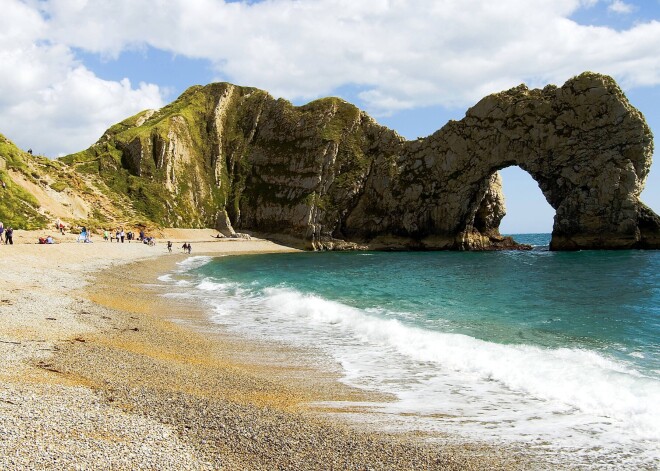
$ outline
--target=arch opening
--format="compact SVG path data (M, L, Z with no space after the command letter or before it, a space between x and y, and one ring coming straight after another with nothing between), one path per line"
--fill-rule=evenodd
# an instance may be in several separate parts
M527 172L518 166L513 165L499 170L502 181L502 189L506 211L505 215L500 222L500 233L504 235L533 234L548 234L548 242L552 232L556 211L547 201L536 180Z

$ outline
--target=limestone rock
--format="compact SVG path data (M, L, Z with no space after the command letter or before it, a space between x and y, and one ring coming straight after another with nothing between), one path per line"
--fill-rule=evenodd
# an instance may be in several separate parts
M515 164L534 177L550 205L556 210L551 249L660 248L660 218L638 200L650 167L653 145L651 133L643 118L610 77L586 72L559 86L531 90L523 85L483 98L459 121L451 121L429 137L408 142L342 99L325 98L297 108L260 90L225 84L192 87L173 103L160 110L142 113L111 128L91 149L69 158L70 163L99 161L99 174L112 189L128 193L138 212L163 225L194 227L215 225L225 235L247 230L293 238L314 249L354 249L358 248L479 250L517 246L513 240L500 236L498 228L505 211L498 170Z
M653 148L651 132L640 113L631 106L612 78L590 73L586 73L568 81L562 88L548 87L542 90L530 90L522 86L485 98L467 112L463 120L450 123L426 139L401 144L397 164L398 178L382 188L379 179L384 170L381 166L374 167L362 199L348 219L347 236L367 239L386 232L412 237L421 241L425 248L445 248L448 240L453 239L452 249L486 248L481 241L474 246L475 234L496 236L503 205L497 198L497 181L490 178L498 170L515 164L526 171L537 181L547 200L556 211L551 248L557 250L606 248L658 247L653 241L658 239L653 224L640 222L654 220L648 207L642 211L639 196L649 169ZM430 236L443 238L441 247L423 240ZM421 189L411 193L410 189L421 185Z
M219 212L215 223L215 227L218 231L223 237L235 237L236 233L233 228L230 221L229 217L224 209Z

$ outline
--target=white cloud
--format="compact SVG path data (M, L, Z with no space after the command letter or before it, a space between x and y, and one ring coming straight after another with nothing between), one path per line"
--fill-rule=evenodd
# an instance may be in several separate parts
M4 0L0 23L0 131L23 148L32 147L35 152L53 156L82 150L98 139L109 125L128 117L143 109L163 106L160 88L152 84L143 84L133 87L127 78L119 82L102 80L77 61L68 45L54 41L49 35L49 25L30 4L11 0Z
M308 99L325 95L346 84L359 85L364 106L374 115L425 105L468 106L486 94L526 82L533 86L560 82L587 69L610 74L626 86L660 85L660 55L656 54L660 38L660 22L648 20L625 30L579 25L569 17L579 9L593 7L598 0L501 0L497 2L470 0L431 2L427 0L267 0L249 5L212 0L60 0L19 2L10 0L10 5L23 12L7 24L21 25L10 33L0 32L16 43L1 49L18 64L27 64L25 72L15 76L4 69L0 72L0 105L9 90L19 90L18 94L9 93L17 103L32 103L26 97L38 96L33 106L42 104L51 91L62 99L52 101L52 124L57 124L58 113L72 121L75 114L62 111L65 99L74 100L64 88L84 81L89 101L98 99L117 106L99 106L74 123L85 128L85 136L100 135L97 129L138 111L134 107L157 106L163 91L152 85L142 85L136 88L126 83L104 82L76 62L70 48L78 48L112 58L124 50L149 46L192 58L208 59L221 78L243 85L256 86L290 99ZM609 8L624 8L628 4L617 0L609 4ZM7 120L0 115L0 130L12 135L6 127ZM80 89L74 93L81 99L85 95Z
M490 85L511 86L524 80L561 81L584 70L591 69L613 74L630 85L652 81L660 84L660 73L629 69L630 62L649 61L656 64L660 58L648 48L660 44L660 22L647 22L622 33L610 28L582 26L567 18L580 7L592 7L596 0L503 0L496 2L469 0L437 2L422 0L377 0L366 2L347 0L321 0L309 1L269 0L251 5L205 0L138 1L131 0L75 2L71 0L54 0L47 3L54 37L67 44L110 55L137 44L146 44L190 57L205 58L215 64L219 74L241 84L258 86L292 99L317 97L347 83L360 84L367 88L364 96L371 108L384 110L392 106L468 103L478 98ZM624 9L627 4L617 0L609 8ZM639 42L630 48L629 40L633 35Z
M634 10L634 6L625 2L621 0L613 0L608 7L608 10L616 13L625 14L630 13Z

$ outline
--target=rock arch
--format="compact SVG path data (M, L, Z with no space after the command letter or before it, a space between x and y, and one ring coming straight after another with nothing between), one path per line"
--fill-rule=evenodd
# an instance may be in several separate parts
M514 164L532 175L556 213L551 245L554 250L629 248L660 248L660 218L638 200L650 167L653 149L652 135L641 114L632 106L611 77L586 72L559 86L530 90L524 85L483 98L459 121L451 121L427 138L408 141L378 123L354 106L338 98L321 99L299 107L255 89L222 83L190 88L170 106L129 119L112 128L95 145L78 156L84 164L98 157L103 178L114 186L118 177L124 179L120 186L136 191L149 201L161 201L166 194L167 207L150 205L143 210L158 223L194 227L212 224L271 235L308 248L327 249L367 246L376 249L439 249L474 250L515 246L513 241L500 237L499 224L505 212L498 170Z
M650 167L653 148L652 135L641 114L631 105L615 82L610 77L585 72L560 87L553 86L532 90L523 85L485 98L467 111L465 119L450 122L428 138L403 143L393 152L383 153L376 159L362 198L347 220L346 231L350 236L386 245L392 243L391 238L385 240L380 234L393 234L403 245L412 243L427 249L479 249L497 246L502 239L499 235L499 223L505 213L498 170L514 164L529 173L538 184L550 205L556 210L551 245L552 250L640 248L660 247L660 219L638 200Z

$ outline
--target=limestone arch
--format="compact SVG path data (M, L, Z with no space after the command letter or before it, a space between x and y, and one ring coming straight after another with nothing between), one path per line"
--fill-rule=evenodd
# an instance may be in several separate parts
M529 174L538 184L547 201L556 212L552 232L551 250L575 250L585 248L630 248L644 246L644 234L639 222L652 212L638 200L650 165L653 148L651 133L642 116L627 100L612 78L594 74L583 74L559 88L550 85L542 90L530 90L523 86L485 98L467 112L464 119L449 124L424 141L436 155L432 169L438 181L448 182L437 206L454 208L438 213L459 223L453 229L457 235L453 249L473 249L488 245L482 238L500 235L496 187L502 183L493 178L500 169L515 165ZM452 229L437 221L436 227L451 234Z
M638 200L650 167L653 150L652 134L643 117L629 102L612 78L594 73L584 73L568 81L561 87L552 86L531 90L524 85L486 97L466 112L464 119L450 122L428 137L409 141L381 130L365 134L366 150L374 155L364 185L356 194L357 203L330 224L332 237L357 242L376 249L469 250L505 248L498 230L504 208L497 170L514 165L526 171L536 182L555 213L552 231L551 250L660 248L660 218Z

